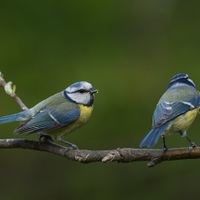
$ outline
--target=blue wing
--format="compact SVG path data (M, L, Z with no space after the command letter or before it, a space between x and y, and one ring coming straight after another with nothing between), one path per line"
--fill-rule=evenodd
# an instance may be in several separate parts
M21 133L32 133L40 131L49 131L54 130L63 126L69 125L70 124L76 120L80 115L80 111L78 106L70 106L69 108L69 105L65 103L63 103L55 108L53 107L48 107L44 109L39 112L32 118L28 121L23 124L16 129L15 132L16 133L20 134Z
M189 101L181 101L170 103L171 102L162 101L164 102L159 102L154 112L153 117L153 128L158 127L159 127L163 124L173 119L182 114L199 106L199 98L194 98Z

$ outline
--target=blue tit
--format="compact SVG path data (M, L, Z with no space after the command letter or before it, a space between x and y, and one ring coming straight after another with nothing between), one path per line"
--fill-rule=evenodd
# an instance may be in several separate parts
M6 116L0 117L0 124L10 122L17 121L21 122L20 126L15 129L14 133L18 134L25 133L38 133L42 135L53 136L58 140L68 144L75 148L77 146L62 139L64 135L69 133L75 129L86 123L90 117L93 109L93 105L95 96L98 90L92 87L90 83L83 81L80 82L77 82L71 85L64 90L42 101L33 107L27 110L14 114Z
M190 143L190 149L196 146L188 137L186 133L187 130L190 126L196 117L199 111L200 99L200 95L194 83L187 74L179 73L174 76L170 82L166 91L162 96L159 101L153 114L152 129L146 136L142 141L140 145L141 148L150 147L154 146L157 142L161 135L163 139L163 149L166 150L167 148L165 141L165 135L172 134L178 132L182 136L186 138Z

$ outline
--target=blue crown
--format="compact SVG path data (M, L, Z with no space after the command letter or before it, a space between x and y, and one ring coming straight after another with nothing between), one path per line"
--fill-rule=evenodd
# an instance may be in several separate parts
M174 75L171 80L169 84L168 88L177 83L183 83L191 86L196 88L195 84L194 83L189 77L187 74L181 73L177 73L179 74Z

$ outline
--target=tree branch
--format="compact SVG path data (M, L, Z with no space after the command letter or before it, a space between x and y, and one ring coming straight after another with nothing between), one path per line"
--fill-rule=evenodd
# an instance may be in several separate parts
M70 160L77 161L81 163L104 162L102 163L118 162L129 163L127 162L145 161L149 161L147 165L149 167L153 167L158 164L164 161L182 160L189 159L195 159L200 158L200 147L197 147L191 150L188 148L183 148L169 149L165 152L161 149L143 149L125 148L121 148L110 150L75 150L50 142L45 142L27 139L0 139L0 149L11 148L20 148L41 151L43 151L61 156L66 158Z
M124 162L149 161L147 165L148 167L152 167L164 161L180 160L189 159L193 159L200 158L200 147L196 147L192 149L187 148L183 148L169 149L166 152L161 149L143 149L125 148L121 148L110 150L75 150L68 147L61 146L50 141L45 140L43 141L39 141L27 139L18 139L0 139L0 149L13 148L20 148L41 151L43 151L61 156L66 158L70 160L77 161L82 163L101 162L105 163L114 162ZM21 99L17 96L15 92L16 88L14 85L12 88L12 82L8 82L8 83L4 80L3 76L0 71L0 86L2 86L7 94L11 96L21 108L23 110L28 109Z

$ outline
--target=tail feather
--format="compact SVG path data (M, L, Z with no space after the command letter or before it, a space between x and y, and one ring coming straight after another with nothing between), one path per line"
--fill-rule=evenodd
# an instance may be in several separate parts
M153 128L146 136L142 141L140 144L140 148L150 147L154 146L157 142L160 136L167 127L168 123L166 123L161 126L162 127L157 128Z
M26 114L27 112L26 111L22 111L22 112L6 116L0 117L0 124L12 122L17 121L24 121L22 120L26 118Z

